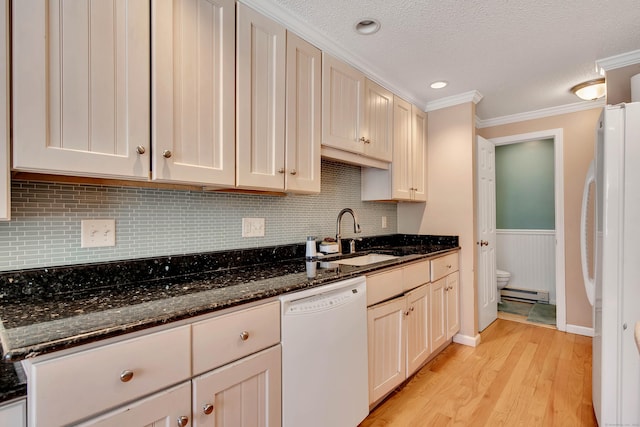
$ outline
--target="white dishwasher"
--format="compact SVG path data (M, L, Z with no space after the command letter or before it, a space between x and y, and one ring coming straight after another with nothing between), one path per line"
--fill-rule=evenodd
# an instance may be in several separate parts
M281 328L282 356L282 387L283 427L355 427L368 415L368 372L367 339L366 286L365 277L357 277L332 284L290 294L280 297L282 318Z

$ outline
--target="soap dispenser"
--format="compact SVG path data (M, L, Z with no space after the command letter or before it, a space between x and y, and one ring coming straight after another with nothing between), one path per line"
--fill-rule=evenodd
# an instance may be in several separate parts
M316 236L308 236L306 242L306 258L313 258L317 256L316 241Z

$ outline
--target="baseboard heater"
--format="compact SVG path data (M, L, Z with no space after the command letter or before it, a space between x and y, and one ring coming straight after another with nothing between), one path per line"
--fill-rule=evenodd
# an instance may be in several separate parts
M531 302L536 302L549 303L549 292L544 290L536 290L517 288L513 288L510 287L501 289L501 296L504 298L518 301Z

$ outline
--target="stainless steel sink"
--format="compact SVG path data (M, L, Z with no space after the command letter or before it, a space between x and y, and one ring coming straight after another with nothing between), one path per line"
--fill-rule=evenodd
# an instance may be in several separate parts
M391 260L399 257L393 255L372 253L366 255L338 260L331 262L337 264L341 264L355 266L363 266L376 263Z

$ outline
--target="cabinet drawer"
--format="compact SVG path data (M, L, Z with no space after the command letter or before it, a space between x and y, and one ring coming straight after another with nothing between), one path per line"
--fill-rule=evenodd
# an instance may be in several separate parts
M279 301L266 304L192 324L193 350L193 372L195 376L273 345L280 341L280 316Z
M366 277L367 287L367 307L403 293L403 277L402 268L399 268Z
M56 426L68 424L184 380L190 378L190 334L189 325L164 331L45 361L32 363L30 370L29 398L29 426ZM127 370L134 375L126 381Z
M410 264L403 268L403 290L406 291L413 289L430 281L430 265L429 261L423 261L418 263Z
M451 254L431 260L431 281L433 282L449 274L458 270L458 252Z

